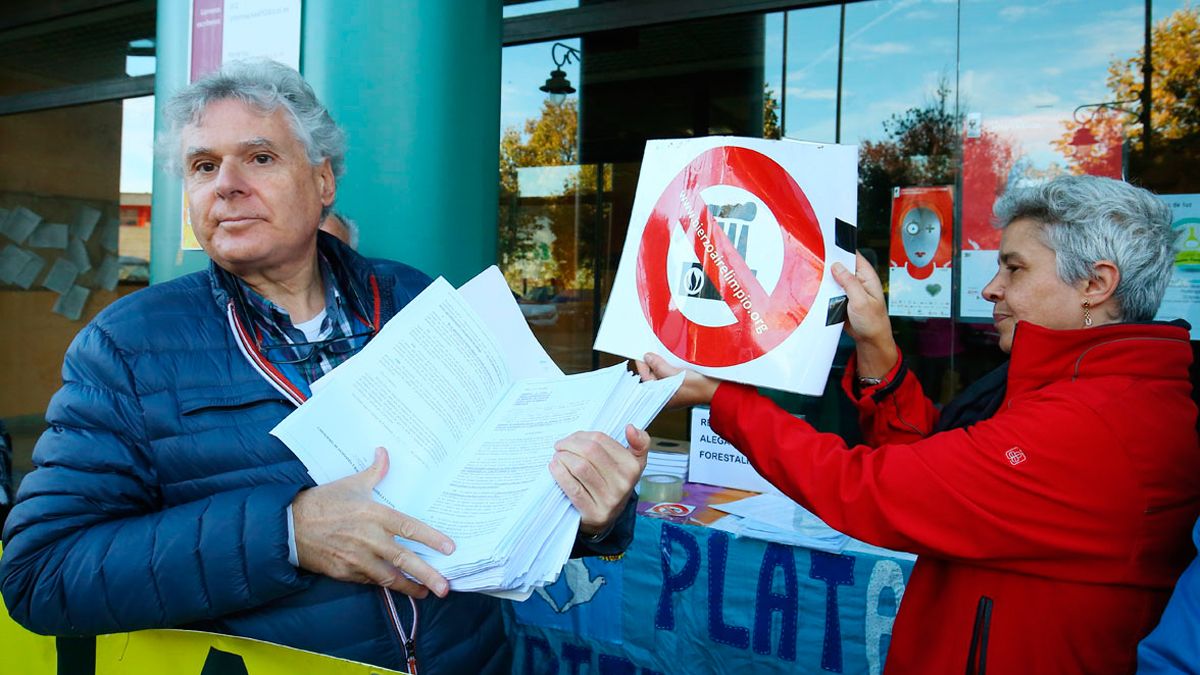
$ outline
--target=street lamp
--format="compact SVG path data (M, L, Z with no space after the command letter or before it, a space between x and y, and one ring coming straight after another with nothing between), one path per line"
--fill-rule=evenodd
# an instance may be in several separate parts
M1112 110L1124 113L1140 120L1142 116L1139 112L1123 107L1127 105L1139 103L1139 100L1127 100L1079 105L1073 112L1073 119L1079 125L1069 142L1076 160L1082 162L1090 158L1094 160L1099 158L1092 158L1093 147L1101 141L1091 129L1092 124L1103 110ZM1120 163L1111 165L1112 172L1120 171L1124 175L1124 161L1126 154L1128 140L1126 137L1121 145L1115 148L1109 148L1103 157L1111 157L1111 161ZM1085 119L1081 119L1078 113L1089 108L1095 110ZM1118 157L1114 153L1118 151L1122 154Z
M538 90L545 92L553 103L557 105L562 103L567 94L575 94L576 90L571 84L562 68L566 63L579 62L581 55L579 51L565 44L556 42L552 46L552 58L556 67L551 71L550 76ZM563 51L560 59L559 52L560 47Z

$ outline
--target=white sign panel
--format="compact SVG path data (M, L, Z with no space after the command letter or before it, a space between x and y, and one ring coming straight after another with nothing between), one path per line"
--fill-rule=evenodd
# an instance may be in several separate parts
M845 294L832 278L831 265L839 261L853 271L856 233L857 151L855 146L727 137L653 141L647 144L628 232L610 299L596 341L595 349L630 358L640 358L647 352L657 352L671 362L722 379L811 395L822 394L845 316Z
M688 482L699 483L761 492L776 493L780 492L756 471L745 456L709 427L710 408L697 406L692 409L691 420Z
M1200 339L1200 194L1182 194L1178 195L1163 195L1159 197L1173 209L1173 225L1178 237L1178 250L1171 279L1155 320L1186 319L1191 325L1191 336L1193 340Z

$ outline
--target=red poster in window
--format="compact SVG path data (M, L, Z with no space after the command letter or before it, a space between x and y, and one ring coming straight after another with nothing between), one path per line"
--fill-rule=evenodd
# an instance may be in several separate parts
M951 267L953 255L953 186L898 188L894 191L892 206L889 284L889 313L896 316L945 317L950 316Z

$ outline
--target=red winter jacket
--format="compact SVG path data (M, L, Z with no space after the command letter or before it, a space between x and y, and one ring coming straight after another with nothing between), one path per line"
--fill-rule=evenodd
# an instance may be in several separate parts
M712 428L747 455L761 474L832 526L858 539L920 555L904 593L886 661L887 675L906 673L1125 673L1134 671L1136 644L1156 624L1174 582L1191 557L1189 531L1200 510L1200 455L1188 372L1191 356L1187 330L1166 324L1123 324L1057 332L1023 322L1016 331L1003 404L992 417L967 427L930 435L938 415L911 374L876 400L869 389L858 402L870 446L848 447L837 435L817 432L744 385L721 384L712 402Z

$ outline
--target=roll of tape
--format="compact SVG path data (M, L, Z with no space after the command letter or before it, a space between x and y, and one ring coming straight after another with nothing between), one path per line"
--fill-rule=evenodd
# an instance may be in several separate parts
M679 477L660 474L647 474L642 477L639 483L639 500L653 503L672 502L677 502L681 500L683 495L683 480Z

